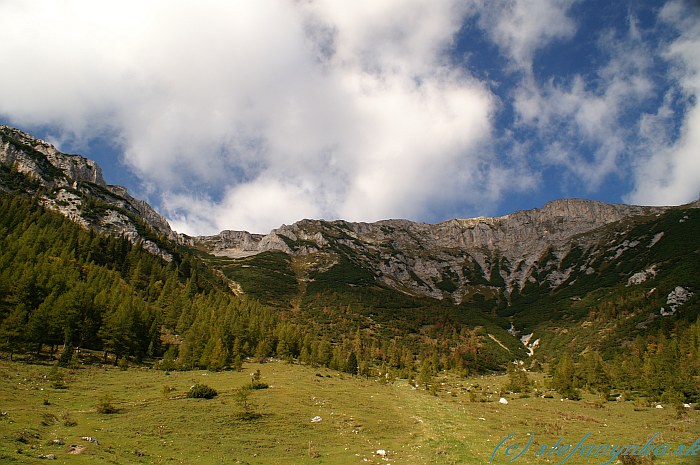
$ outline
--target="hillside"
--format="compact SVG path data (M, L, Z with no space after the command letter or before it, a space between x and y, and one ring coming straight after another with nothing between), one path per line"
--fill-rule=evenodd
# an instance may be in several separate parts
M93 161L78 155L63 154L51 145L19 130L6 126L0 126L0 190L37 196L41 204L58 211L83 227L91 227L100 232L126 237L132 242L139 242L149 251L168 259L170 255L164 244L177 238L166 220L145 202L134 198L123 187L108 185L104 181L101 168Z
M670 374L657 368L658 384L651 387L639 374L629 379L630 388L647 390L650 395L661 396L670 385L688 399L698 396L697 327L700 293L700 202L674 208L613 205L578 199L555 200L541 208L494 218L456 219L433 225L400 220L360 223L341 221L304 220L260 236L233 230L206 237L178 236L160 215L120 187L106 185L98 165L82 156L63 154L50 145L16 129L0 127L0 183L3 205L0 280L0 323L4 349L11 352L77 346L111 352L111 359L156 360L165 367L222 369L248 358L278 357L360 374L429 380L440 372L466 373L504 370L511 360L525 360L529 366L556 365L568 353L581 367L592 356L599 365L634 356L639 363L691 359L682 382L671 382ZM574 384L595 388L600 382L579 377ZM49 327L46 337L36 328ZM615 376L603 365L608 380Z

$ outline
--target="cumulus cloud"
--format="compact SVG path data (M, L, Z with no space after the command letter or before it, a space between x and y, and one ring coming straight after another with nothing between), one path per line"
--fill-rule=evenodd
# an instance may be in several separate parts
M486 0L485 4L479 1L480 20L482 27L509 58L513 66L528 73L532 71L532 63L534 55L537 50L547 46L553 41L572 37L576 30L575 22L568 16L568 11L575 0L502 0L493 2Z
M560 168L563 189L594 193L613 177L634 184L634 191L623 199L632 203L655 204L676 204L691 201L698 192L698 141L697 110L693 103L684 115L679 115L683 105L672 105L679 92L695 100L698 90L698 22L688 20L687 3L671 2L660 13L661 20L680 28L680 38L667 45L657 43L658 37L640 29L633 14L628 13L626 29L601 30L596 43L599 53L600 66L586 68L585 73L536 79L531 69L531 53L514 50L511 54L524 71L523 76L513 93L513 105L518 127L536 131L541 148L531 156L544 165ZM662 79L665 60L674 63L675 84L667 92L668 79ZM680 138L674 134L674 127L680 119L682 123ZM556 35L535 33L534 37L555 39ZM641 108L655 108L653 113L646 112ZM561 33L568 33L572 30L567 26Z
M545 163L560 166L569 172L578 183L582 183L591 191L598 189L607 176L614 173L621 174L628 164L631 150L630 139L636 137L636 133L629 128L629 112L655 97L655 84L649 76L653 63L643 43L632 38L631 34L624 40L617 41L607 37L604 41L610 57L605 65L586 76L577 74L567 80L550 80L541 84L530 78L525 78L515 93L514 108L522 125L536 128L545 146L540 159Z
M671 205L689 202L700 197L700 106L698 102L700 95L700 7L684 1L671 1L665 5L660 14L660 18L678 30L678 37L665 47L664 55L673 64L672 73L674 85L665 93L664 104L654 113L645 114L640 123L640 138L651 148L635 163L635 187L626 199L631 203L662 205ZM679 96L687 103L687 108L681 119L679 137L674 138L672 133L675 125L674 114L671 102Z
M177 230L192 234L215 233L222 229L245 229L260 233L305 217L370 221L392 217L437 221L469 212L485 214L513 193L532 191L551 181L543 172L555 168L559 178L598 188L611 173L623 177L630 168L636 184L630 200L661 203L687 197L697 185L698 83L697 26L683 14L683 4L672 0L659 15L680 32L672 43L653 44L631 17L626 33L602 32L596 45L604 63L586 73L549 77L532 69L552 45L574 40L581 26L572 13L576 0L445 0L359 0L345 3L331 0L262 0L244 3L219 0L173 1L6 0L0 3L0 40L5 45L0 83L0 116L21 127L45 127L62 149L79 151L95 137L110 139L137 180L137 195L145 196L169 218ZM489 41L502 56L504 68L478 74L455 58L455 39L461 34ZM657 60L674 64L673 86L658 104ZM686 99L680 134L673 130L678 121L679 99ZM459 54L476 56L463 39ZM475 79L492 73L492 81Z
M124 162L136 172L146 190L184 232L212 233L224 228L263 230L304 217L341 217L357 220L374 220L390 216L419 217L450 193L479 201L471 174L455 175L455 167L484 176L490 169L476 149L491 134L492 94L465 71L450 67L444 56L466 12L460 2L401 1L360 1L354 2L266 0L247 4L211 0L197 3L154 1L97 2L70 0L62 3L5 1L0 7L2 42L16 44L4 55L14 71L0 76L0 111L19 123L52 125L62 141L76 144L96 134L111 134L123 150Z

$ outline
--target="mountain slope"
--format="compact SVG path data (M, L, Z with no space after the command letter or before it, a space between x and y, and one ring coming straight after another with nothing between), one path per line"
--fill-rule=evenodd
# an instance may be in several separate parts
M166 220L144 201L132 197L124 187L108 185L104 181L101 168L93 161L78 155L63 154L50 144L9 126L0 126L0 189L37 195L43 205L60 212L84 227L90 226L101 232L127 237L133 242L140 241L146 249L167 259L171 259L171 253L164 248L165 241L178 239Z
M99 166L84 157L62 154L49 144L6 126L0 127L0 190L28 194L79 224L112 235L125 237L168 261L179 255L178 250L192 250L208 263L207 274L227 277L230 290L258 299L295 325L300 325L335 344L342 344L346 355L351 346L362 346L366 363L388 363L397 368L411 368L415 360L441 355L452 361L439 364L445 366L469 359L472 366L493 369L514 358L528 357L518 337L534 333L527 341L538 340L542 357L555 356L563 349L579 352L602 350L614 355L616 344L663 331L670 333L675 325L697 319L699 294L700 202L678 207L649 207L608 204L580 199L556 200L539 209L518 212L498 218L455 219L433 225L394 219L372 223L308 220L281 227L264 236L229 230L214 236L190 237L175 234L164 219L145 203L133 198L122 187L105 185ZM294 355L301 355L300 342L290 343ZM183 331L195 318L177 324ZM257 348L251 347L241 353L252 354ZM276 354L276 348L260 350Z
M370 224L333 221L304 220L289 226L283 226L264 236L227 230L215 236L189 238L189 243L219 257L241 258L268 251L280 251L295 257L312 256L323 257L319 266L329 268L343 256L388 286L406 293L442 299L449 298L457 304L475 294L496 295L507 301L523 291L533 280L547 282L553 288L562 283L573 270L562 267L562 259L570 255L575 237L579 248L595 241L589 233L620 220L663 213L669 208L614 205L578 199L553 201L540 209L521 211L499 218L456 219L433 225L399 220L388 220Z
M667 329L679 321L693 322L698 316L700 289L700 203L677 207L636 207L573 199L554 201L543 208L495 218L449 221L434 225L391 220L371 224L306 220L277 229L265 236L226 231L216 236L189 238L189 243L210 255L209 261L242 286L243 291L280 305L300 305L308 310L318 304L332 307L332 301L351 306L361 314L372 314L374 321L410 322L404 328L412 332L427 321L424 316L442 308L452 321L475 325L477 315L497 323L517 337L535 333L527 339L530 344L538 339L541 355L555 355L564 347L578 352L597 349L614 353L622 342ZM679 312L669 310L669 297Z

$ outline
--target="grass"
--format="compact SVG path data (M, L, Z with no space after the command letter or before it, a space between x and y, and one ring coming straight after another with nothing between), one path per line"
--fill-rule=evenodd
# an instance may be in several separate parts
M0 417L0 463L45 463L37 457L55 453L58 463L83 464L180 464L356 464L360 463L451 464L487 464L497 444L509 434L516 434L511 441L525 441L528 433L534 433L532 449L514 463L559 463L561 458L534 456L535 447L553 443L563 435L565 443L575 443L588 432L592 434L587 443L642 443L659 431L654 443L692 444L698 436L700 412L692 411L679 419L673 409L641 408L633 402L601 402L591 395L578 402L551 398L508 396L508 405L497 403L506 376L481 377L464 380L452 378L438 379L437 396L410 386L403 380L390 385L326 370L278 362L244 365L244 372L166 372L134 367L125 372L113 367L88 366L73 370L61 369L67 389L52 389L50 377L52 366L0 362L0 410L7 413ZM242 418L236 394L240 387L250 384L251 374L259 369L269 389L249 391L249 399L257 416ZM186 392L195 384L206 383L220 394L211 400L185 398ZM117 413L99 414L96 406L107 397ZM565 463L596 464L606 460L574 456ZM493 464L509 463L501 452L496 454ZM534 374L535 386L542 392L542 376ZM654 463L692 463L658 458ZM68 454L76 446L83 448L81 454ZM378 449L387 451L386 458L377 454ZM82 437L96 438L98 443L87 441ZM322 421L310 421L318 415Z

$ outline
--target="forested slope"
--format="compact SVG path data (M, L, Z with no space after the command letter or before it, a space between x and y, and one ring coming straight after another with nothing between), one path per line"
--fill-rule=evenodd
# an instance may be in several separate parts
M237 296L229 289L229 282L187 249L172 243L170 250L177 250L170 263L123 238L106 236L81 227L56 212L45 210L33 197L0 193L0 347L9 354L57 355L63 351L68 362L75 348L102 350L111 363L125 356L134 361L155 361L164 368L222 368L239 365L244 357L293 359L359 374L392 373L409 377L421 370L431 376L444 369L469 370L499 369L514 355L487 336L493 331L514 348L518 347L506 332L481 316L473 327L463 325L439 303L423 302L420 319L410 315L417 303L406 300L395 304L396 324L386 319L377 324L371 316L354 312L344 296L335 291L319 293L304 306L304 310L267 306L249 298Z

